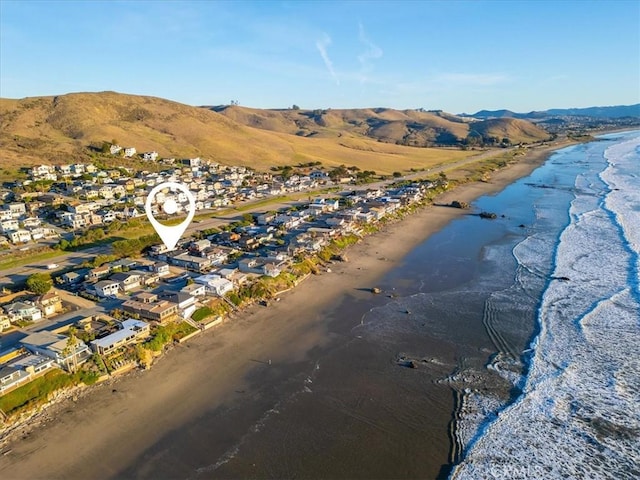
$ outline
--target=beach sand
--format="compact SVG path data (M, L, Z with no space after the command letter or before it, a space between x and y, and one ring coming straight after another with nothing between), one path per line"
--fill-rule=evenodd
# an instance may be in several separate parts
M340 346L340 330L330 322L348 296L356 315L388 300L372 294L369 289L427 237L466 212L451 207L426 207L398 223L388 224L377 234L367 237L348 251L349 262L331 264L331 272L313 276L266 307L254 306L234 316L222 326L175 347L147 371L137 371L94 387L74 401L70 399L50 408L47 415L51 420L31 431L25 431L11 440L0 459L0 477L7 479L63 478L67 479L130 478L209 478L213 476L280 477L283 470L271 471L263 465L256 465L263 470L249 471L245 464L234 470L220 470L216 462L224 463L234 457L233 445L242 448L244 438L275 417L281 401L293 398L299 390L301 372L313 372L312 353L332 345ZM470 202L482 195L499 191L515 180L526 175L543 162L552 151L565 145L534 148L516 164L493 174L490 181L463 185L438 197L437 204L454 200ZM444 387L442 404L437 406L444 429L449 419L452 400ZM449 447L443 440L441 450L424 453L435 469L445 459ZM315 477L320 478L334 475L317 471ZM360 354L375 356L377 352L362 350ZM415 472L408 471L398 476L411 477ZM362 470L363 479L373 470ZM433 433L442 438L442 430ZM264 447L278 449L277 444ZM301 411L300 416L314 413ZM385 470L378 470L383 478Z

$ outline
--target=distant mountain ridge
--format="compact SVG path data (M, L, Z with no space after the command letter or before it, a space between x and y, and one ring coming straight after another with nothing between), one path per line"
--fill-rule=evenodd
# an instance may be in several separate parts
M611 118L640 117L640 103L632 105L606 106L598 106L582 108L552 109L541 111L533 111L526 113L517 113L510 110L482 110L471 115L463 114L461 116L468 116L479 119L496 118L512 118L536 120L550 117L567 116L582 116L596 118Z

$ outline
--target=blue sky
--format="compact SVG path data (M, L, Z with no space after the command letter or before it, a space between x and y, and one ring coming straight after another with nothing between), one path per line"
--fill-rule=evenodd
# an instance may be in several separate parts
M302 108L343 108L374 107L442 109L454 113L503 108L519 111L640 103L640 4L637 0L609 1L416 1L394 2L372 1L334 2L324 1L272 2L146 1L0 0L0 97L11 98L106 90L162 97L192 105L218 105L237 100L241 105L260 108L285 108L297 103Z

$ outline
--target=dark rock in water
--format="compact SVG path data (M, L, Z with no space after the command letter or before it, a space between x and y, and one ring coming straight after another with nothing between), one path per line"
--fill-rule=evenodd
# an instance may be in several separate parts
M478 215L482 218L489 219L496 219L497 217L498 216L494 213L490 212L482 212Z
M404 358L406 357L401 357L398 361L398 365L405 367L414 369L418 368L418 364L415 360L411 360Z
M464 202L455 200L450 203L451 208L452 207L462 209L469 209L470 207L470 205L466 202Z
M520 224L519 227L520 228L525 228L525 225L524 224Z

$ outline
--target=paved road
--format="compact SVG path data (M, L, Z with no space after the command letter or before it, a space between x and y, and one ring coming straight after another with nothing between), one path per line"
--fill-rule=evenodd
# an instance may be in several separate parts
M35 273L42 273L44 272L53 274L57 271L72 267L79 267L83 262L92 260L97 255L103 253L108 253L108 247L101 246L99 247L94 247L81 251L65 253L55 257L21 266L2 270L0 273L0 287L6 286L9 287L14 284L22 283L31 275ZM55 263L59 266L52 270L47 269L47 264Z

